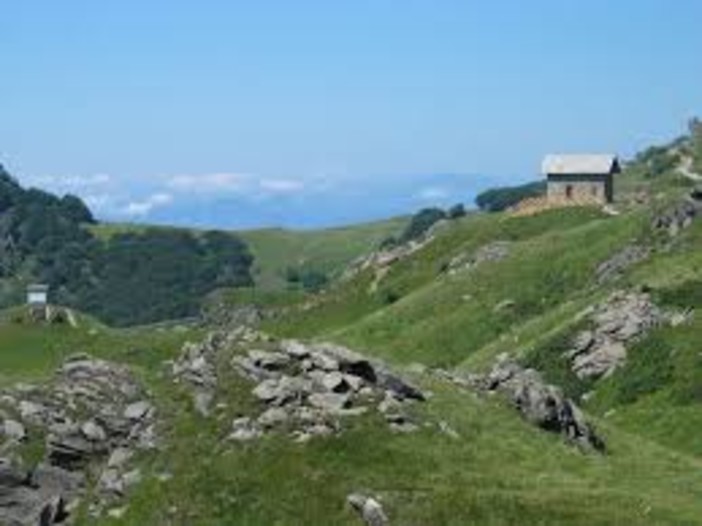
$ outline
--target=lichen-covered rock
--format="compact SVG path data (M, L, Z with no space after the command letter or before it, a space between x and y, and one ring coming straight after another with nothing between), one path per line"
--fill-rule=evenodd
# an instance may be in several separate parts
M532 369L525 369L505 355L502 355L491 371L486 377L483 385L486 390L502 392L526 420L543 429L561 434L570 441L586 447L601 451L604 450L604 442L596 433L575 403L564 396L560 389L544 382L539 373Z
M572 343L572 348L563 353L571 362L573 372L581 379L607 376L625 363L627 355L627 345L641 338L653 328L671 321L671 314L663 311L654 304L648 294L643 293L619 291L614 293L605 301L591 309L588 316L591 326L577 334Z
M8 524L52 524L57 517L63 518L74 506L66 505L86 496L85 471L105 472L103 481L90 496L97 500L90 505L101 510L103 500L121 497L128 484L123 480L127 473L132 450L154 447L156 443L155 422L156 411L148 400L148 394L128 367L81 354L69 357L57 370L52 380L45 385L19 385L4 391L0 397L0 406L18 416L14 431L18 433L21 425L26 435L45 440L46 445L44 461L29 473L26 484L4 493L0 484L0 493L10 495L9 499L20 504L0 504L0 523L5 524L4 519L18 514L23 518L8 520ZM107 487L111 488L109 492L101 491Z
M367 526L388 526L389 520L382 506L379 501L372 497L361 494L355 493L347 496L347 502L358 514Z

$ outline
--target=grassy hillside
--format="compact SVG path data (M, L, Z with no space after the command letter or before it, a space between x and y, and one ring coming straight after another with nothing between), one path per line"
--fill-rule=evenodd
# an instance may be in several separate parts
M392 219L343 227L313 230L298 230L279 228L271 228L235 231L235 234L245 241L255 258L253 272L257 287L267 291L281 290L287 288L286 273L287 268L311 268L331 275L338 274L354 259L374 249L381 241L400 232L407 223L408 217L400 217ZM149 227L137 224L119 223L101 223L90 227L92 232L101 239L109 239L119 234L144 232ZM200 230L161 226L153 227L162 230L186 230L197 234Z
M334 274L344 269L352 260L368 252L389 236L398 234L407 222L407 218L401 217L394 219L344 227L316 230L265 229L238 232L240 236L247 242L255 257L254 272L257 285L264 289L277 289L285 286L285 270L290 267L314 268L325 273Z
M578 380L563 355L583 323L583 312L618 290L647 291L660 308L700 311L702 300L702 219L673 236L653 228L653 219L691 189L691 181L664 159L670 152L639 156L619 179L616 215L594 208L559 209L524 218L502 213L473 215L446 223L425 246L383 267L370 268L316 296L272 294L270 301L287 307L264 327L270 334L340 342L383 359L429 393L428 401L411 407L422 428L410 434L392 433L375 411L347 421L341 435L298 444L281 432L239 444L225 439L234 420L261 405L251 394L252 384L232 370L233 354L267 346L266 341L228 349L216 358L218 381L214 413L207 418L194 411L191 393L171 379L161 361L175 357L183 341L203 336L200 330L174 327L113 330L86 319L78 329L17 324L10 320L0 324L0 383L44 377L65 353L82 350L131 364L149 385L158 406L163 447L139 460L145 480L131 493L124 515L106 524L248 525L361 524L344 503L347 494L361 490L379 497L394 525L701 524L702 456L698 430L702 424L702 321L698 312L682 324L657 327L629 346L626 363L604 379ZM440 379L425 367L444 367L458 374L485 370L505 351L527 366L536 367L582 406L607 444L606 454L585 453L525 421L499 396L484 396ZM370 244L402 228L400 220L356 228L304 233L266 229L242 234L258 257L260 286L272 290L281 286L281 272L288 266L314 264L335 273ZM599 280L597 267L633 244L647 246L650 256L622 269L614 280ZM438 431L447 425L457 436ZM500 247L481 259L487 247ZM86 516L81 524L96 523Z
M653 441L607 423L600 424L610 450L606 456L587 455L517 418L512 410L493 398L479 398L427 377L414 378L434 394L430 402L415 410L428 427L414 434L393 434L372 415L350 423L342 436L299 444L277 434L247 445L223 441L232 418L255 404L249 392L250 385L236 376L227 376L218 395L228 403L213 419L195 414L185 393L158 372L160 360L174 356L182 340L199 336L176 329L148 332L141 330L112 331L88 321L82 328L0 325L1 356L31 348L35 355L3 365L20 373L12 379L32 380L46 373L55 363L58 352L88 351L127 363L140 370L157 397L166 447L141 459L145 479L132 493L125 515L119 519L105 519L96 523L131 525L152 524L210 524L291 525L318 524L359 525L358 519L343 503L347 493L365 489L380 497L394 524L409 525L516 524L698 524L699 495L702 490L702 462L692 456L675 453ZM460 435L456 438L437 433L436 424L446 422ZM156 476L165 471L172 476L165 482ZM96 524L86 516L79 524Z

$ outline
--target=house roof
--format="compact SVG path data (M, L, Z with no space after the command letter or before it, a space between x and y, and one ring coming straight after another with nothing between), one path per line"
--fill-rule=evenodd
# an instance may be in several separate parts
M49 288L49 286L45 284L29 284L26 289L30 292L48 292Z
M610 154L552 154L545 157L542 164L542 173L547 174L565 175L569 174L590 175L617 173L620 171L619 161L616 155Z

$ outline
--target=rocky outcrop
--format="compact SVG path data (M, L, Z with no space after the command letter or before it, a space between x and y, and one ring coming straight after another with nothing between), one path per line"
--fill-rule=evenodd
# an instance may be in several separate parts
M199 342L186 342L178 359L171 364L171 371L176 382L188 384L191 389L195 409L201 414L205 416L209 414L216 392L218 380L217 369L217 359L222 351L230 348L235 342L245 342L252 343L262 336L260 332L246 326L239 326L229 331L222 330L209 333L206 338Z
M257 417L237 418L233 425L231 439L248 440L258 437L271 430L286 430L299 441L305 441L315 436L331 435L341 431L343 418L363 415L373 407L383 415L391 429L401 432L413 431L418 428L408 415L405 406L409 401L424 400L424 395L420 390L392 372L386 367L344 347L326 343L318 344L304 344L298 341L280 341L275 351L252 350L234 358L234 363L242 375L256 383L251 393L263 404L263 412Z
M82 478L73 477L72 474L54 468L39 466L33 471L27 471L13 465L11 461L5 458L0 458L0 524L13 526L38 525L47 525L61 523L67 516L67 497L81 488L84 482Z
M3 420L6 441L2 449L9 454L25 440L31 437L45 440L45 457L42 463L26 472L23 485L16 485L16 478L0 478L0 495L10 495L4 503L0 502L0 523L5 512L10 524L52 524L49 519L39 523L32 518L38 515L55 518L63 516L73 509L86 490L84 473L88 470L99 473L99 480L95 493L96 501L91 504L91 512L97 516L106 507L123 497L128 487L139 481L138 471L128 468L134 450L147 450L156 447L155 412L146 392L127 367L77 354L64 362L48 386L19 385L3 391L0 397L0 406L8 417ZM19 467L10 472L17 474Z
M409 415L407 408L410 402L425 400L423 392L382 364L344 347L328 343L305 343L294 340L276 341L264 334L251 329L239 328L228 333L219 331L208 335L202 342L186 344L178 360L171 365L176 382L185 383L194 395L196 408L206 417L216 400L219 377L229 367L251 384L251 393L259 403L259 410L237 415L232 423L229 438L235 441L248 441L256 439L270 432L285 432L302 443L314 437L338 434L343 428L343 420L375 410L382 414L391 429L400 432L408 432L419 428Z
M586 314L591 326L577 334L572 343L572 347L564 354L571 362L573 372L581 379L607 376L626 362L627 345L641 338L653 328L670 321L671 315L663 311L654 304L647 293L619 291L611 295L607 300L596 306Z
M661 213L655 216L652 222L652 227L657 230L665 231L671 237L675 237L683 230L689 227L696 218L702 211L702 187L697 187L684 198Z
M488 375L482 379L483 389L500 392L506 396L525 419L531 423L545 430L560 434L570 441L586 448L600 451L604 451L604 442L595 432L575 403L564 396L560 389L545 382L535 369L526 369L510 359L507 355L502 355Z
M506 241L495 241L479 248L473 252L466 253L462 253L452 259L448 264L445 271L449 275L453 275L464 271L473 269L485 263L499 261L507 257L510 252L511 244Z
M648 258L651 252L650 248L637 244L633 244L627 246L613 255L608 259L599 264L595 272L595 281L600 285L613 281L620 277L626 270L638 263Z

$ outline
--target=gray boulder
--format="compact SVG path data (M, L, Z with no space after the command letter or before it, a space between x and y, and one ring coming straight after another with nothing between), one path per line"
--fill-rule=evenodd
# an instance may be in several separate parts
M495 390L504 394L527 421L547 431L559 433L569 440L579 445L599 451L604 451L604 442L585 419L583 414L573 401L564 397L563 393L556 387L545 383L538 372L532 369L525 369L503 355L486 379L485 386L488 390Z
M3 421L2 428L2 434L11 440L16 441L23 441L26 437L26 430L23 424L15 420L9 419Z
M358 514L367 526L388 526L389 520L383 509L382 505L373 497L355 493L347 496L347 502Z

